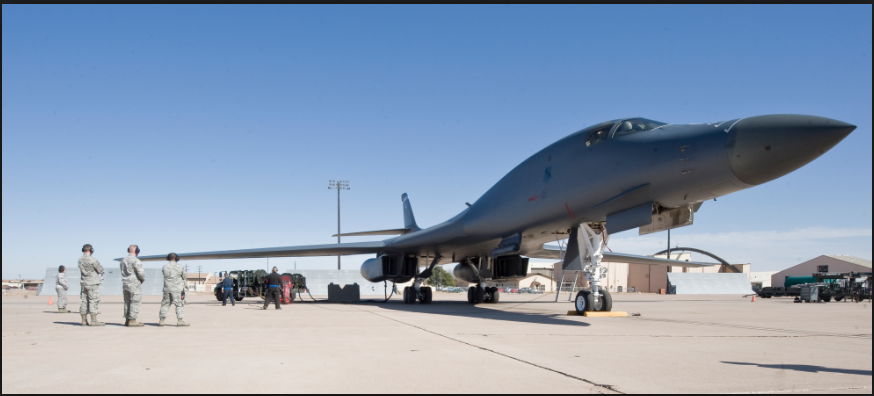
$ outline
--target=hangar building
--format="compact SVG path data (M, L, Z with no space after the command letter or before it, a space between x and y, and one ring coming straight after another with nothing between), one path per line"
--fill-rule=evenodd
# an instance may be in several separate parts
M771 282L772 286L783 286L787 277L792 276L810 276L814 273L820 272L833 273L864 272L872 272L872 261L845 255L823 255L804 262L797 265L776 273L772 275Z

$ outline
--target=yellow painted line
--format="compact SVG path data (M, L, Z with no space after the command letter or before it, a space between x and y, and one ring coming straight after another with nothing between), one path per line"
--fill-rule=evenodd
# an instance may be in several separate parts
M620 311L608 312L590 312L588 311L583 314L583 316L588 317L627 317L629 313ZM576 310L571 310L567 312L567 315L577 315Z

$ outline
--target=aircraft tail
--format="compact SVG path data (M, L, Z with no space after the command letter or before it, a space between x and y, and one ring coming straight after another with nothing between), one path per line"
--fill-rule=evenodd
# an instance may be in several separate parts
M402 198L404 214L404 227L410 230L408 232L415 232L421 230L416 223L410 202L406 193L402 194Z

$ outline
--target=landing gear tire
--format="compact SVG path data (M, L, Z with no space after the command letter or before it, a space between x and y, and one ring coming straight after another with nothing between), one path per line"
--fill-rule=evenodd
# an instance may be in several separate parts
M469 303L474 304L479 304L483 302L484 298L485 291L482 287L476 286L477 287L471 286L468 291L468 299Z
M241 294L235 294L234 297L235 301L239 302L243 300L244 298L245 297Z
M420 302L423 304L430 304L432 301L432 291L430 287L421 287L420 289L422 296L422 298Z
M604 298L599 298L596 304L595 300L595 296L591 291L587 291L586 299L590 311L602 311L604 304Z
M500 291L496 288L492 288L492 291L490 295L490 303L498 303L500 299Z
M607 312L612 312L612 297L609 291L603 289L600 291L602 295L600 299L602 303L600 311Z
M591 293L587 291L583 290L576 295L574 302L575 307L577 315L582 315L586 312L591 310L590 297Z
M405 304L411 304L415 302L415 296L414 296L411 288L409 287L405 287L403 291L403 300Z
M844 298L843 296L839 296L834 298L836 302L839 302L843 300Z
M831 296L824 296L821 298L823 302L831 302L832 298Z
M216 299L221 302L223 300L222 295L217 293L218 294L215 294Z

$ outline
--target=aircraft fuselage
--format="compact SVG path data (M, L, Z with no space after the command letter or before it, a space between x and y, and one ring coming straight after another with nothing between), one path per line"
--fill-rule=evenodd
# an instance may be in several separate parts
M525 160L498 182L469 208L449 221L421 231L387 240L386 252L427 256L441 255L448 263L464 256L474 257L487 256L501 239L517 233L521 234L527 246L556 241L556 235L584 223L605 221L610 214L650 202L669 208L699 203L771 180L797 169L825 152L851 132L855 127L835 120L811 116L773 115L747 118L709 124L661 125L648 130L619 133L625 120L619 120L590 127L561 139ZM601 138L591 136L600 129L607 131Z

